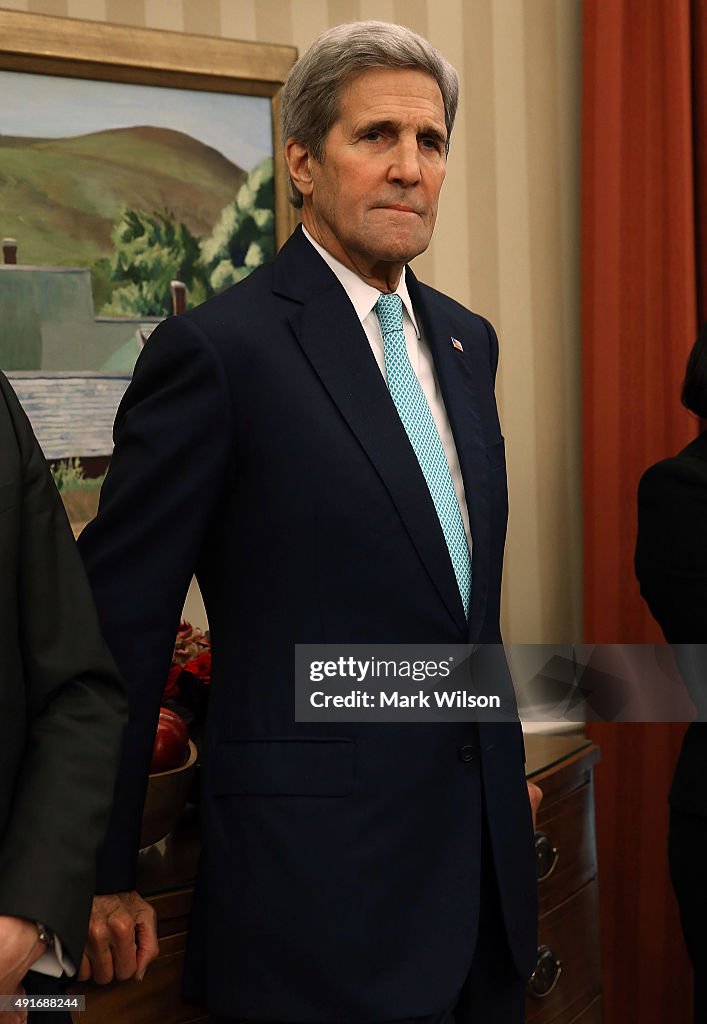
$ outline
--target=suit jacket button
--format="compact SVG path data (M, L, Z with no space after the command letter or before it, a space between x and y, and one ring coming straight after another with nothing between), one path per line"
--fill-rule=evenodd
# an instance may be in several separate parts
M467 763L472 761L474 757L474 747L471 745L465 745L460 748L459 753L459 757L462 762Z

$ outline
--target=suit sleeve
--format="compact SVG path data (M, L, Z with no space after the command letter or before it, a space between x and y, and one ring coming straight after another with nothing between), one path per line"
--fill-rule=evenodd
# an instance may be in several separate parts
M91 582L103 631L128 688L129 715L109 829L98 859L98 893L134 889L141 817L161 696L165 684L187 588L196 566L209 522L224 483L230 452L230 400L223 366L203 334L186 316L167 320L155 330L139 358L132 382L117 413L114 434L115 448L95 520L82 533L79 544Z
M0 375L0 389L19 448L22 476L20 487L19 544L15 566L19 652L24 692L25 738L16 774L8 822L0 844L0 913L39 920L58 934L74 965L80 963L95 882L95 857L107 823L126 708L125 691L102 638L88 584L63 506L29 422L5 379Z

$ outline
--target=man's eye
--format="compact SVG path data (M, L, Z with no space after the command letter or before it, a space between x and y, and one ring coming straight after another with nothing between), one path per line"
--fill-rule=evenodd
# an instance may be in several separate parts
M381 137L381 133L376 130L371 130L364 135L364 138L369 141L378 141Z
M424 137L421 139L421 143L424 148L437 151L441 151L441 144L439 140L435 138L429 137Z

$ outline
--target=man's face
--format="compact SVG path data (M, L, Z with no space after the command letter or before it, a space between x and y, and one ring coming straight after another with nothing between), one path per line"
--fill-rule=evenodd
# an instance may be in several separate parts
M403 265L427 248L435 224L438 198L446 170L444 102L434 77L420 70L373 68L356 75L345 84L340 97L339 116L327 137L322 164L308 155L306 167L310 175L310 185L304 196L303 223L324 247L363 278L384 289L395 287Z

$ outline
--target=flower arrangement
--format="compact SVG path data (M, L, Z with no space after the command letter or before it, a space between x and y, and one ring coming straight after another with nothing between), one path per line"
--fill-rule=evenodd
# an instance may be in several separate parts
M187 722L192 738L201 725L205 712L211 681L211 645L209 633L183 620L178 629L172 661L161 701L162 705L178 712Z

